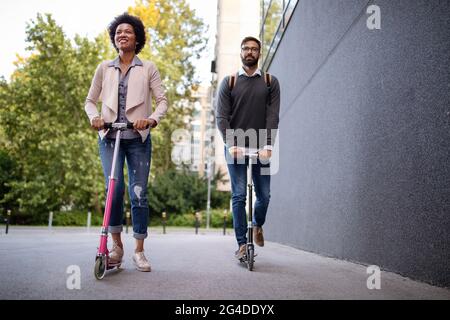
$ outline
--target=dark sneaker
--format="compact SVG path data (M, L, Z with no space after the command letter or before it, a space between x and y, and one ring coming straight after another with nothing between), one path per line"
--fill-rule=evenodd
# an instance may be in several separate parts
M253 228L253 234L255 243L259 246L263 247L264 245L264 240L263 231L262 227L258 227L256 226L254 227Z
M239 260L243 259L246 255L246 245L244 244L239 247L239 248L235 253L235 257Z

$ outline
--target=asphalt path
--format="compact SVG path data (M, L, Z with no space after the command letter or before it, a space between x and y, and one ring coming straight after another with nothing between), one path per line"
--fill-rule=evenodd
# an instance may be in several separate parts
M380 289L368 289L367 282L372 273L368 273L367 266L322 256L268 241L263 248L256 247L257 254L254 271L250 272L233 257L236 247L234 237L230 230L225 236L221 230L200 230L199 234L195 234L193 229L177 230L169 228L167 234L162 234L162 229L151 229L145 244L146 254L152 266L152 272L146 273L137 271L132 264L131 256L134 249L134 240L131 233L123 235L125 258L121 268L108 271L103 281L96 280L93 273L96 250L99 240L99 227L94 227L89 231L84 228L16 227L12 225L8 235L2 230L0 234L0 299L89 299L210 300L242 300L339 299L450 299L450 290L415 281L390 272L380 271Z

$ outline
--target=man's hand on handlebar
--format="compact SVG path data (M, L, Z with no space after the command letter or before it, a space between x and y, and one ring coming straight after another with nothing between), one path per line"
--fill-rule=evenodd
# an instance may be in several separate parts
M267 160L271 158L272 152L273 151L265 149L258 152L258 154L260 159L263 160Z
M234 146L232 148L231 146L228 150L232 157L236 159L242 158L247 155L248 155L246 149ZM270 159L272 155L272 152L273 151L264 149L264 150L257 151L258 158L264 161L264 160L268 160Z
M245 153L243 149L235 146L229 148L229 151L232 157L236 159L244 157L244 155Z

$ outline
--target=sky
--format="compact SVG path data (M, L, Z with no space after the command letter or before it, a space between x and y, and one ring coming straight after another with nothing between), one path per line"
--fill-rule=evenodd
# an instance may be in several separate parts
M75 1L61 0L16 0L12 1L0 0L0 21L2 21L2 40L0 46L1 57L0 62L0 76L4 76L8 80L15 67L13 63L16 59L16 53L22 56L26 55L25 31L27 22L35 19L38 13L51 13L57 24L61 26L68 37L73 38L75 33L92 39L100 33L105 30L110 21L117 15L126 11L128 7L134 5L135 0L79 0ZM209 40L207 49L203 52L201 59L196 63L198 77L202 83L208 84L211 79L210 68L210 61L214 59L214 46L216 26L216 20L217 0L187 0L192 9L194 9L198 17L202 18L209 27L207 36Z

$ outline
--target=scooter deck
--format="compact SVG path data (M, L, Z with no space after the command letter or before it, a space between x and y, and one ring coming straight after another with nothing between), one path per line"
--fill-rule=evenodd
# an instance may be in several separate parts
M107 270L109 270L113 269L117 267L118 269L121 266L122 262L118 262L120 263L108 263Z
M246 263L248 262L247 255L244 255L243 257L238 260L242 263ZM254 253L254 257L258 256L256 255L258 254Z

